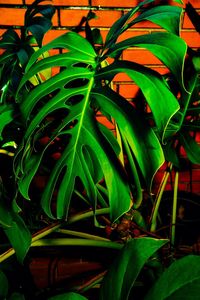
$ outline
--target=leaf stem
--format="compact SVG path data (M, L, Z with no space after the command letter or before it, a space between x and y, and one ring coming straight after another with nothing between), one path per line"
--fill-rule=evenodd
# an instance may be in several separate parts
M160 185L157 193L155 201L151 218L151 223L150 232L154 232L156 229L157 224L157 220L158 212L162 197L164 191L169 177L170 173L172 169L172 163L169 163L168 167L164 174Z
M179 177L179 173L177 170L175 174L174 185L173 202L172 214L172 218L171 235L171 244L174 248L175 240L175 236L176 224L177 208L177 203L178 187Z
M93 235L86 233L76 231L65 229L58 229L57 232L68 235L70 235L83 238L94 240L103 241L110 241L109 239L94 235Z
M57 238L53 239L46 239L38 240L32 243L32 246L35 247L58 246L74 246L97 247L101 247L106 248L115 249L119 250L122 249L123 245L115 242L107 241L102 241L86 239L66 238Z
M79 214L81 215L76 215L68 219L67 224L70 224L83 220L94 216L94 213L92 209L91 211L89 211L85 213ZM110 212L110 208L100 208L102 209L98 209L95 211L95 215L109 214Z
M62 224L58 222L46 227L40 231L33 235L31 245L36 241L48 235L58 229ZM0 255L0 263L4 261L10 257L15 254L15 252L14 248L11 248L7 250L7 251Z

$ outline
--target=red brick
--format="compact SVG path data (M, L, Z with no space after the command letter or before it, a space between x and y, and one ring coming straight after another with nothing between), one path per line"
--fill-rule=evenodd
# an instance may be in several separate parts
M3 35L6 30L7 29L0 29L0 37Z
M183 0L184 4L185 4L189 3L193 5L193 7L198 8L200 8L200 1L198 0Z
M100 11L95 11L95 13L97 17L97 19L93 19L90 21L90 25L96 27L111 27L115 21L116 21L122 16L122 12L120 11L102 10L98 10Z
M151 64L153 65L162 64L159 59L155 57L152 53L144 49L133 48L135 49L125 50L123 53L123 59L126 60L132 61L141 64Z
M195 181L200 181L200 169L193 169L192 172L192 180Z
M194 27L187 14L185 13L184 15L182 27L184 29L194 29Z
M26 9L20 8L2 8L1 7L0 12L1 25L6 25L19 26L23 26L24 24L24 17ZM53 17L53 25L56 26L58 25L58 21L57 12Z
M137 5L138 3L138 1L136 0L127 0L123 1L119 0L110 1L106 0L92 0L92 6L96 6L109 7L122 7L127 8L127 7L131 8Z
M105 116L101 115L99 116L97 116L97 118L98 122L106 126L108 129L113 130L114 128L114 126Z
M198 182L193 182L192 185L192 192L200 195L200 182L196 183Z
M132 81L128 75L124 73L119 73L115 76L114 80L115 82L119 81L120 82L132 82Z
M23 1L21 0L0 0L0 4L15 4L22 5L23 3Z
M130 28L159 28L161 27L147 20L146 21L142 21L135 24L134 25L134 26ZM133 19L134 19L141 14L137 13L135 14ZM125 12L126 14L126 11Z
M46 1L42 4L46 5L44 4L51 4L55 6L86 6L90 5L87 3L90 1L86 0L80 0L82 1L78 0L54 0L52 1L48 1L48 2ZM25 0L26 2L26 4L32 4L33 2L33 0Z
M149 31L145 30L138 30L132 29L134 30L130 30L126 31L120 35L120 36L117 41L118 42L123 41L123 40L137 36L148 34L150 33Z
M169 68L168 70L167 68L160 65L159 65L155 67L152 67L150 68L156 71L162 75L167 74L169 72Z
M80 22L83 17L87 16L88 10L78 10L80 9L74 10L68 10L70 9L62 10L61 8L60 14L60 18L61 26L78 26Z
M24 23L24 19L25 9L11 8L2 8L1 7L0 12L1 25L16 25L22 26Z
M181 33L181 37L185 40L188 45L188 46L193 47L200 47L200 37L199 33L198 33L195 31L184 31L184 29Z
M44 45L48 43L58 37L67 32L67 30L51 30L47 32L44 37L43 42Z
M54 0L53 1L49 0L45 1L39 4L40 5L48 5L49 4L54 5ZM33 0L25 0L25 4L30 5L35 1Z
M66 0L68 1L64 0L53 0L53 5L58 6L87 6L89 5L89 1L87 0Z
M129 99L134 98L136 94L138 91L138 86L134 84L120 84L119 86L119 90L120 96L121 94L124 98Z
M96 16L97 14L97 19L92 19L90 22L91 27L109 27L121 16L121 12L119 11L115 11L105 10L103 11L95 11ZM71 10L67 9L65 10L61 10L61 26L77 26L80 22L82 18L82 17L87 16L88 10L82 10L76 9L78 10Z

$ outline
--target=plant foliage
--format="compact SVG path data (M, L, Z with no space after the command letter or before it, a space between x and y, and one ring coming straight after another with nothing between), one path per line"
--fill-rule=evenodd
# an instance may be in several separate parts
M58 138L65 142L61 157L49 173L49 180L42 196L42 207L50 217L67 218L71 198L79 180L84 187L88 198L95 212L98 201L98 183L103 181L108 193L109 203L111 210L111 219L116 220L130 208L131 189L126 172L118 158L119 152L114 135L108 133L108 129L97 121L97 112L100 111L111 123L116 122L123 140L127 143L132 155L132 160L139 169L146 186L150 190L153 176L164 161L163 151L159 141L165 138L165 133L172 117L180 108L177 100L163 79L158 73L136 63L116 59L122 51L131 46L145 47L156 56L161 59L178 79L179 83L183 85L182 71L186 52L186 43L173 33L178 33L175 29L180 22L181 8L168 6L162 7L158 24L170 32L158 33L132 38L118 43L117 38L128 28L145 19L158 23L157 15L159 10L152 8L141 13L139 17L135 17L135 13L144 5L152 1L144 1L125 15L112 26L104 44L98 51L85 39L76 33L69 32L59 37L33 54L26 67L25 74L20 83L17 94L17 100L24 122L25 132L23 142L19 147L14 160L19 189L24 198L29 199L29 187L35 175L38 171L51 144ZM115 76L121 72L126 73L141 89L152 111L157 130L157 135L143 116L139 116L130 103L109 86ZM46 69L60 67L60 72L54 76L30 90L28 95L25 91L30 79ZM65 49L64 53L40 60L41 55L53 48ZM49 141L41 151L37 151L38 140L46 134L49 128ZM56 212L52 210L52 201L55 189L57 191ZM103 62L110 57L115 58L114 62L107 66L103 67ZM62 120L57 124L55 124L56 114L60 114ZM169 20L173 20L174 26L168 26ZM177 43L180 47L177 52ZM163 119L159 118L162 113ZM141 188L140 184L137 188Z

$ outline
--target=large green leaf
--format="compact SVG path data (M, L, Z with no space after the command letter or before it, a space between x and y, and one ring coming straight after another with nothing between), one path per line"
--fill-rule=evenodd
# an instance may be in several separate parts
M94 96L97 105L101 111L111 115L115 120L118 126L123 137L127 142L131 150L134 155L149 189L151 188L151 183L154 175L159 168L164 162L164 158L161 146L154 132L146 123L142 116L140 116L128 102L118 94L113 91L107 87L96 89L92 90L92 96Z
M150 3L154 1L155 0L147 0L141 2L135 7L115 22L111 27L106 37L105 45L105 49L106 48L113 44L111 43L115 43L115 42L119 36L121 34L127 29L130 27L128 22L133 16L142 6Z
M86 300L88 299L83 296L79 294L72 292L68 293L66 293L64 294L58 295L48 298L48 300Z
M132 62L126 61L117 61L109 66L104 68L97 73L96 76L99 79L105 79L112 80L116 74L121 73L125 73L139 86L145 97L150 107L154 117L157 127L158 132L161 138L164 139L165 132L167 128L168 124L170 120L173 116L179 109L179 105L177 100L173 94L170 91L160 75L156 72L150 69L138 64Z
M106 37L105 48L108 48L114 44L119 36L125 31L129 28L142 21L148 20L158 25L172 33L179 35L180 24L182 9L179 7L167 5L158 6L148 9L143 12L138 16L133 19L134 15L145 5L150 4L153 0L141 1L136 7L135 7L115 22L111 27Z
M127 300L132 287L140 272L145 264L152 255L160 248L167 243L167 240L160 240L149 238L137 238L129 241L120 252L119 255L109 269L108 272L104 278L100 291L100 300L114 299L117 300ZM157 297L153 299L158 299Z
M152 8L147 10L142 13L129 24L132 26L139 22L147 20L152 22L167 30L172 33L179 35L181 16L182 12L182 8L175 6L165 5L161 5L163 6L156 6Z
M22 263L28 251L31 244L31 235L24 222L21 217L18 214L14 213L16 214L13 213L11 226L5 227L3 229L16 253L18 260Z
M63 56L63 61L60 60L60 56L56 56L54 62L48 59L40 62L38 69L33 63L33 69L31 68L24 78L20 86L21 89L24 83L36 72L47 66L59 64L64 62L67 67L58 74L35 88L22 102L21 109L28 126L24 139L24 150L21 154L21 146L15 160L19 162L18 174L22 173L19 182L19 188L24 197L28 198L28 192L29 186L51 141L56 137L64 137L66 140L66 146L60 159L55 166L50 176L42 198L42 205L48 215L52 216L50 208L52 195L56 184L59 185L57 201L57 218L66 218L68 209L77 177L81 180L91 201L94 210L96 206L97 194L96 182L97 178L94 169L100 167L107 186L111 209L111 218L114 220L129 209L130 201L130 194L128 185L124 178L123 172L112 146L107 141L108 137L105 130L98 126L93 109L90 107L91 99L90 95L92 90L94 79L94 70L86 66L95 66L95 52L89 43L78 35L73 33L70 33L58 39L58 45L69 47L72 53ZM55 131L51 140L40 154L34 153L33 148L30 143L33 139L38 127L47 115L59 109L66 110L66 116ZM30 122L29 117L36 105L42 101L47 96L57 90L56 95L46 102ZM85 67L76 66L78 55L77 57L78 44L81 46L78 63L82 62L87 63ZM74 80L79 80L79 86L73 87ZM71 102L75 97L79 97L77 103ZM34 60L41 54L41 50L39 53L34 55ZM82 39L86 47L83 47Z
M164 63L171 71L179 83L184 86L183 77L183 72L184 62L186 54L187 49L187 45L185 41L173 34L169 33L162 32L158 32L148 35L142 35L127 39L112 46L107 52L105 56L115 57L120 55L122 51L130 47L140 47L148 49L150 51Z
M2 134L3 130L7 124L8 125L13 119L13 108L11 106L7 105L1 105L0 108L0 141L2 138Z
M154 299L165 300L163 299L172 300L178 299L187 300L199 300L200 272L200 257L196 256L190 255L176 261L163 273L149 292L145 298L145 300L156 300Z

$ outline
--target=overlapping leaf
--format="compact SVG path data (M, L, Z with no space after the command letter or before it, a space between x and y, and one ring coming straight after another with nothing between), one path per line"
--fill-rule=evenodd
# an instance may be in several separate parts
M180 84L180 86L184 86L183 77L183 69L185 57L186 56L187 46L184 40L175 35L171 33L158 32L148 35L142 35L127 39L114 45L106 52L105 56L115 57L120 55L122 51L128 48L133 47L140 47L145 48L151 52L165 64L170 70Z
M157 281L155 285L151 288L149 292L145 298L145 300L152 300L156 299L165 300L163 299L173 300L177 299L190 300L199 299L200 272L200 257L192 255L190 255L176 261L163 273Z
M126 61L117 61L111 65L101 70L95 76L100 79L105 78L111 81L117 73L126 73L141 89L152 111L157 127L158 132L160 136L164 138L165 132L168 124L173 115L179 110L179 105L177 100L165 84L161 76L156 72L141 65L132 62ZM159 117L162 116L162 118Z
M128 242L121 251L119 255L111 266L103 281L100 291L100 300L114 299L117 300L127 300L134 283L138 276L144 265L153 254L160 248L166 244L167 240L158 240L150 238L136 238L138 239L133 239Z
M25 125L26 129L23 142L19 148L15 160L16 173L19 178L18 182L20 191L25 198L29 198L29 189L31 182L38 170L51 144L56 138L60 138L66 142L61 157L54 166L43 194L42 199L43 208L50 217L55 215L51 212L53 192L57 191L56 218L66 218L71 199L78 178L81 181L94 210L96 206L98 191L96 186L100 179L104 179L108 194L111 211L111 219L115 220L130 208L130 192L129 181L118 158L117 142L112 134L108 136L108 130L98 124L95 111L99 110L107 117L116 121L124 140L127 144L145 180L146 184L150 189L152 179L155 173L164 161L162 149L154 132L145 122L143 117L137 116L132 107L125 99L111 90L107 85L117 73L124 72L140 87L152 111L157 131L161 138L164 138L166 129L171 118L179 109L179 105L176 99L170 91L160 75L149 69L132 62L114 62L111 66L103 67L101 63L102 57L97 55L89 42L77 34L69 32L50 43L32 55L27 65L25 74L19 86L17 98ZM176 72L181 74L185 53L185 44L183 45L180 54L169 46L174 40L174 34L165 34L160 44L151 36L149 40L144 36L140 39L134 40L138 46L145 46L154 53ZM62 118L50 134L50 140L40 152L35 151L35 144L42 133L42 128L48 116L62 110ZM29 94L24 96L24 84L35 75L41 73L46 69L59 66L60 72L53 77L37 86ZM115 37L126 30L127 22L132 15L128 13L113 28L113 33L117 32ZM41 61L39 56L52 48L65 48L65 53L45 58ZM130 46L129 39L124 46L120 43L110 48L110 55L116 51L121 51ZM107 38L108 46L113 41L110 33ZM169 57L175 53L174 63L170 63ZM119 24L124 27L121 32ZM150 3L152 1L146 1L142 4ZM174 70L172 64L176 64Z

